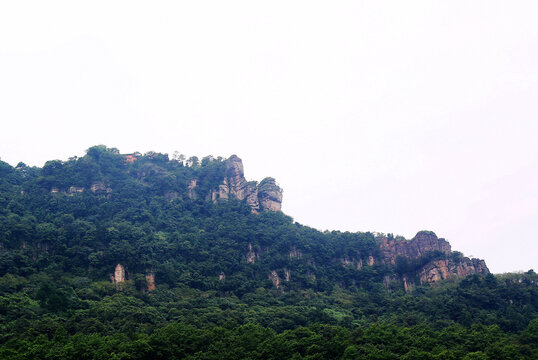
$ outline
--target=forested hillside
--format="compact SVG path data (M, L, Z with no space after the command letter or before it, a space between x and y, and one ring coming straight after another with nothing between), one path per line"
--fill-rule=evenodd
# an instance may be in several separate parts
M538 358L538 276L531 270L523 274L491 275L482 260L465 258L432 232L422 231L410 240L379 233L322 232L297 223L280 211L282 192L274 179L268 177L259 183L245 180L240 159L170 157L161 153L122 154L116 149L95 145L84 157L50 161L40 169L20 163L15 167L0 161L0 359L243 359L431 359L529 359Z

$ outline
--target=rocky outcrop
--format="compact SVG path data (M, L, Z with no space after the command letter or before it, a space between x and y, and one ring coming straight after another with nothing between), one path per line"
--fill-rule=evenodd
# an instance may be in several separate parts
M188 185L188 197L191 199L197 199L196 186L197 188L197 179L194 179L190 181Z
M258 196L261 210L268 210L277 212L281 210L282 196L282 192L281 188L277 185L275 179L267 177L261 181L258 187Z
M483 260L467 258L460 254L452 252L450 244L444 239L436 237L436 234L430 231L420 231L414 238L409 241L401 238L384 237L380 239L379 246L381 253L381 261L386 264L398 266L399 259L403 259L409 265L406 270L413 273L406 273L402 275L403 284L406 291L411 291L414 285L410 279L414 276L418 277L420 284L434 284L439 281L450 278L460 278L474 274L488 274L489 270ZM412 268L416 266L419 268Z
M96 182L91 185L90 190L95 194L109 193L113 191L112 190L111 188L106 186L103 182Z
M147 291L152 291L156 289L155 280L155 276L154 272L151 272L145 275L146 284L146 287Z
M414 284L406 277L408 276L403 276L402 281L403 279L403 284L405 292L408 293L413 291L414 289Z
M248 244L248 251L246 255L246 259L247 263L255 263L258 256L253 250L253 248L251 244Z
M348 255L338 259L342 266L362 271L363 265L374 266L388 266L394 268L396 275L384 279L384 284L387 289L403 288L406 292L412 291L416 285L428 284L432 285L442 280L450 278L461 278L474 274L488 274L489 270L483 260L466 258L460 253L451 251L451 246L445 239L439 238L432 231L420 231L410 241L400 237L384 236L378 239L379 251L373 251L373 255L366 256L358 253L354 256Z
M219 185L218 195L218 199L219 198L223 200L228 200L229 198L229 188L226 177L225 179L224 177L223 183Z
M219 275L219 281L221 281L225 280L226 276L225 276L224 272L221 272Z
M125 269L119 262L115 268L114 275L114 283L118 283L125 282Z
M446 259L436 260L424 266L420 272L420 284L429 284L431 285L441 280L455 277L460 278L470 275L477 274L487 274L489 271L484 261L479 259L471 259L463 257L457 261L450 259Z
M258 190L256 183L248 183L247 186L247 192L246 201L247 205L251 207L251 208L254 213L258 213L260 209Z
M74 194L79 193L83 193L85 189L84 187L70 186L67 192L67 193L71 195Z
M276 288L279 289L280 287L280 279L277 271L275 270L273 270L268 276L271 281Z
M285 279L286 282L289 282L291 279L291 271L287 269L284 269Z
M430 231L420 231L414 238L409 241L402 239L385 237L380 240L380 248L384 262L395 266L397 257L400 256L411 259L423 256L435 251L441 252L447 255L451 254L451 245L444 239L437 238L436 234Z
M217 188L204 195L206 200L216 203L219 201L226 201L232 198L245 202L251 208L253 213L257 213L262 210L275 211L281 211L282 195L282 191L273 178L267 178L261 181L259 185L255 182L248 182L245 178L243 164L241 159L235 155L233 155L225 161L225 167L224 176L221 183ZM197 194L195 190L197 186L197 180L195 179L188 184L188 197L192 199L197 199Z
M246 198L248 194L248 184L244 176L244 171L242 161L240 158L233 154L226 162L226 168L225 175L224 184L227 184L229 194L233 196L239 200L242 200Z
M479 274L488 274L489 271L484 260L463 258L458 261L454 261L453 259L447 259L435 260L423 267L420 273L420 284L429 284L431 285L442 280L452 278L461 278L468 275Z

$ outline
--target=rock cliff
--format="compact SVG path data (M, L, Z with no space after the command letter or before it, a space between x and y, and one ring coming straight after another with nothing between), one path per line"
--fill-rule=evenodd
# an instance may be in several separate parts
M441 280L455 277L459 278L474 274L488 274L489 270L483 260L465 257L459 253L451 251L451 246L445 239L439 238L432 231L420 231L414 238L408 241L404 239L383 237L379 242L379 246L382 263L389 265L394 265L401 276L406 290L410 287L411 280L414 276L421 284L433 284Z
M260 183L258 187L258 197L261 210L279 211L281 210L282 196L282 191L276 183L275 179L271 178L264 178Z
M463 277L474 274L487 274L489 271L484 261L480 259L471 259L463 257L458 262L451 259L442 259L433 261L424 266L420 272L420 283L424 284L428 283L433 284L441 280L453 277Z
M380 241L380 248L384 262L394 265L396 264L396 259L399 255L409 259L421 257L435 251L443 253L447 255L451 254L451 246L445 239L437 238L435 233L428 231L420 231L414 238L409 241L402 239L398 239L383 237Z
M345 267L362 270L364 266L374 266L387 267L392 270L392 275L385 276L384 283L388 289L401 286L407 292L412 291L416 285L422 285L426 284L433 285L442 280L452 278L462 278L469 275L478 274L488 274L489 270L483 260L465 257L460 252L452 252L450 244L444 238L439 238L432 231L420 231L410 241L400 237L384 236L377 239L378 248L373 250L371 254L358 254L354 256L346 256L337 260Z
M236 197L238 200L242 200L246 198L248 194L248 184L244 176L244 170L242 162L240 158L233 154L226 162L226 168L225 177L222 184L228 187L225 191L229 194Z
M255 182L248 182L244 175L244 170L242 161L237 155L233 155L225 161L225 170L223 179L216 189L211 190L207 195L205 199L215 202L228 200L234 198L241 201L245 201L250 207L254 213L265 210L278 212L281 211L282 195L282 190L273 178L265 178L258 184ZM188 197L195 200L197 197L196 189L198 184L196 179L192 179L188 185Z

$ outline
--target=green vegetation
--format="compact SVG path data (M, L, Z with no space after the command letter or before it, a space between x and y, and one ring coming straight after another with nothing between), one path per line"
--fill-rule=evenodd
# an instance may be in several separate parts
M384 277L413 272L427 262L445 256L436 252L414 260L398 258L395 266L343 266L339 260L347 257L364 260L379 251L373 233L321 232L299 224L283 213L263 212L255 216L245 203L233 199L215 204L205 199L211 190L217 189L226 167L222 158L190 158L186 167L178 154L171 161L165 153L132 154L137 160L130 162L116 149L99 146L90 148L84 157L50 161L41 169L19 164L14 167L0 161L0 359L394 359L538 359L538 276L532 270L523 274L473 276L460 280L446 281L436 288L420 287L407 294L400 285L387 292L383 284ZM127 281L115 285L109 278L119 262L127 270ZM197 178L197 199L189 199L187 185ZM155 273L157 288L148 292L145 275ZM267 275L275 270L281 281L277 289ZM249 245L256 255L254 264L246 261ZM287 270L292 276L285 282Z

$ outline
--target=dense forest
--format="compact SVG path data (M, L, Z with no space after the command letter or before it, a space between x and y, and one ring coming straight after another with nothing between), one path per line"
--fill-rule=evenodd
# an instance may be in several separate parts
M209 157L201 159L155 153L121 155L117 149L99 145L88 149L85 157L49 161L41 168L0 163L0 359L538 359L538 275L532 270L519 274L479 275L447 279L432 285L418 283L411 291L397 282L387 285L387 279L418 278L418 268L435 259L462 257L460 253L443 254L436 251L414 260L399 258L395 266L383 262L369 263L368 257L379 257L379 240L393 235L376 233L322 232L300 224L280 211L254 211L247 201L230 197L223 201L214 201L226 170L226 159ZM271 179L245 185L263 190L275 181ZM348 266L340 260L356 256L361 266ZM189 186L195 179L197 197ZM121 263L121 280L114 274Z

